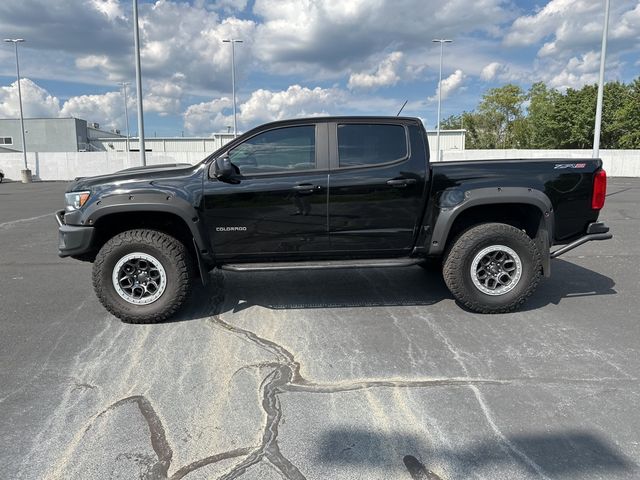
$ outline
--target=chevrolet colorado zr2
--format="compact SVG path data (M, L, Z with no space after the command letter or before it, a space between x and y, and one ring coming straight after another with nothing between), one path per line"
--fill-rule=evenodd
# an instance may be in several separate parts
M262 125L237 138L195 165L160 165L128 169L108 175L75 179L66 192L66 208L56 213L59 230L59 255L93 262L93 283L97 296L108 311L127 322L144 323L164 321L182 306L198 276L206 283L209 271L216 268L241 272L276 270L382 267L428 265L440 267L446 284L461 306L476 312L494 313L515 311L532 293L543 276L549 276L552 259L588 241L612 238L608 228L597 219L605 201L606 175L600 159L547 159L431 162L426 132L420 119L400 117L329 117L281 121Z

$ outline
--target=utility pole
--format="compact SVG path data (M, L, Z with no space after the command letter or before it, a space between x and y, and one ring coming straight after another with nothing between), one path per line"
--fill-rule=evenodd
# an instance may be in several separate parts
M237 123L236 104L235 81L235 51L234 44L243 42L242 40L236 39L231 38L222 40L223 43L231 43L231 62L232 84L232 92L233 114L233 120L234 138L237 137Z
M610 5L610 0L605 0L605 10L603 30L601 52L598 90L597 97L597 102L595 124L592 158L599 158L599 152L603 101L604 87L604 79L606 56L608 30L608 26Z
M452 43L452 40L448 39L433 39L432 42L440 44L440 53L439 72L438 95L437 122L437 130L436 149L436 153L437 161L441 161L440 154L440 129L441 113L442 91L442 74L443 52L443 47L445 43Z
M127 96L127 86L130 85L130 82L119 82L118 85L122 86L123 90L123 95L125 115L126 131L127 135L126 140L126 145L127 157L129 156L130 146L129 141L130 143L130 136L129 119L128 115Z
M143 111L142 90L140 56L139 35L138 8L138 0L133 0L134 33L135 64L136 70L137 103L138 119L138 132L140 157L141 165L146 167L146 162L144 136L144 126Z
M18 43L22 43L26 40L18 38L19 39L4 39L4 42L13 43L15 48L16 66L17 82L19 102L20 121L21 129L22 146L24 165L24 170L21 171L22 183L32 183L32 178L31 171L28 167L26 148L26 143L24 121L23 108L21 94L21 87L20 82L21 82L19 66Z

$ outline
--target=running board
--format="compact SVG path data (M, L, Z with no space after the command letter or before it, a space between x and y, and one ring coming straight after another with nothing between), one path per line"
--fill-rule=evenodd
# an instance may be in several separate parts
M220 268L224 270L239 272L272 271L303 270L339 269L346 268L373 268L396 267L406 267L420 263L424 259L403 257L402 258L380 259L346 260L317 261L295 262L246 263L232 264L224 264Z

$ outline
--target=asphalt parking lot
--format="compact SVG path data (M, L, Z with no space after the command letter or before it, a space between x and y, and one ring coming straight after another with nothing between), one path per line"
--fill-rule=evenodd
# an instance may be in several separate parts
M455 303L438 275L418 268L245 274L215 273L208 288L196 290L188 306L175 321L158 325L127 325L107 313L98 302L91 288L91 265L57 257L57 232L52 212L62 204L63 183L0 184L0 460L4 479L210 478L285 479L622 479L639 478L640 442L640 281L640 179L610 179L607 204L601 216L616 235L611 241L587 244L553 262L551 279L546 279L521 312L489 316L464 312Z

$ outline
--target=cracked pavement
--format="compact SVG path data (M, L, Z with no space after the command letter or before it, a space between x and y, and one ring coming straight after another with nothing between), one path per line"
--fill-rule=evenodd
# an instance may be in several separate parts
M463 311L455 304L438 275L414 268L265 273L213 273L208 288L197 288L186 309L173 321L158 325L127 325L114 318L100 306L91 289L90 265L56 257L56 222L48 214L61 204L64 183L0 184L0 414L0 454L5 478L272 479L598 479L630 479L640 477L639 354L639 283L640 179L610 179L608 202L601 217L612 229L615 239L585 245L552 262L552 278L546 279L520 313L486 316Z

